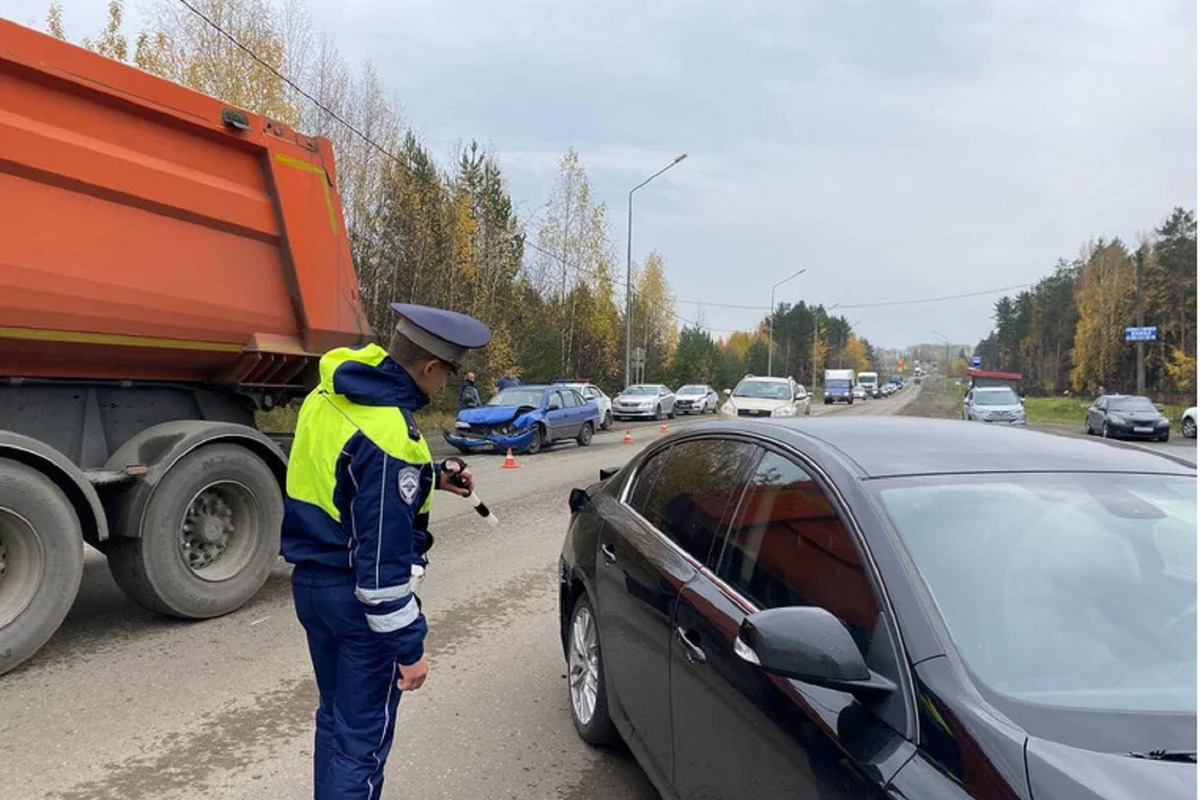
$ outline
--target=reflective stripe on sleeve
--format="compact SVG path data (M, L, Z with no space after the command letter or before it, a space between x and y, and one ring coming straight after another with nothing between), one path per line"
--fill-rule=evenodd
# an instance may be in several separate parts
M355 596L359 601L368 605L377 605L384 602L400 599L411 592L411 581L395 586L375 589L356 587Z
M395 631L405 627L414 622L419 616L421 612L417 603L411 599L408 603L398 611L383 615L365 614L370 629L377 633L386 633Z

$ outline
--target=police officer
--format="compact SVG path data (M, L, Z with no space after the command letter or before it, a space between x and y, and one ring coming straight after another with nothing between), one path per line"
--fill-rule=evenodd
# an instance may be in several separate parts
M303 401L287 474L287 496L282 535L283 556L294 565L292 584L297 615L306 633L319 692L314 753L314 797L318 800L375 800L380 797L385 762L392 743L397 706L402 692L420 689L428 674L423 645L427 625L415 593L432 539L427 530L433 487L468 495L474 484L469 471L452 474L452 465L436 465L412 415L447 383L468 350L486 345L492 334L482 322L460 313L414 305L392 304L397 319L389 350L374 344L330 351L320 361L320 385Z

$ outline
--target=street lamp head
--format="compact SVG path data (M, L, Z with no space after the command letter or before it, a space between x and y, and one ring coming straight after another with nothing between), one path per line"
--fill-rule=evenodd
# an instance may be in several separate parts
M682 161L686 159L688 156L685 152L676 157L672 163L673 164L677 164Z

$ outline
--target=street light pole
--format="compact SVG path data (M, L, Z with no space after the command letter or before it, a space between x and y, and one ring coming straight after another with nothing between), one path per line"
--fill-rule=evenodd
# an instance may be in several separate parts
M772 286L771 295L771 304L769 320L769 333L768 364L767 377L773 376L773 327L775 311L775 289L779 286L806 272L806 269L801 269L784 279L778 282Z
M632 201L634 192L649 183L660 175L687 158L687 153L678 156L669 164L630 190L628 194L627 243L627 262L625 291L626 295L626 304L624 386L630 385L632 335L631 330L632 296L631 277L632 221Z

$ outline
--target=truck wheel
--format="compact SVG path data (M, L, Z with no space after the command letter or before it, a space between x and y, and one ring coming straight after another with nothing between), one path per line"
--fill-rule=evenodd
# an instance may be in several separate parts
M0 459L0 674L9 671L33 655L57 630L74 602L82 578L83 564L83 544L82 529L76 513L63 492L50 480L35 469L9 459Z
M109 566L118 584L130 598L146 608L179 617L196 619L220 616L239 608L261 588L278 556L283 508L280 487L266 463L249 451L237 445L217 444L194 450L170 469L149 497L141 523L141 537L115 539L108 553Z

